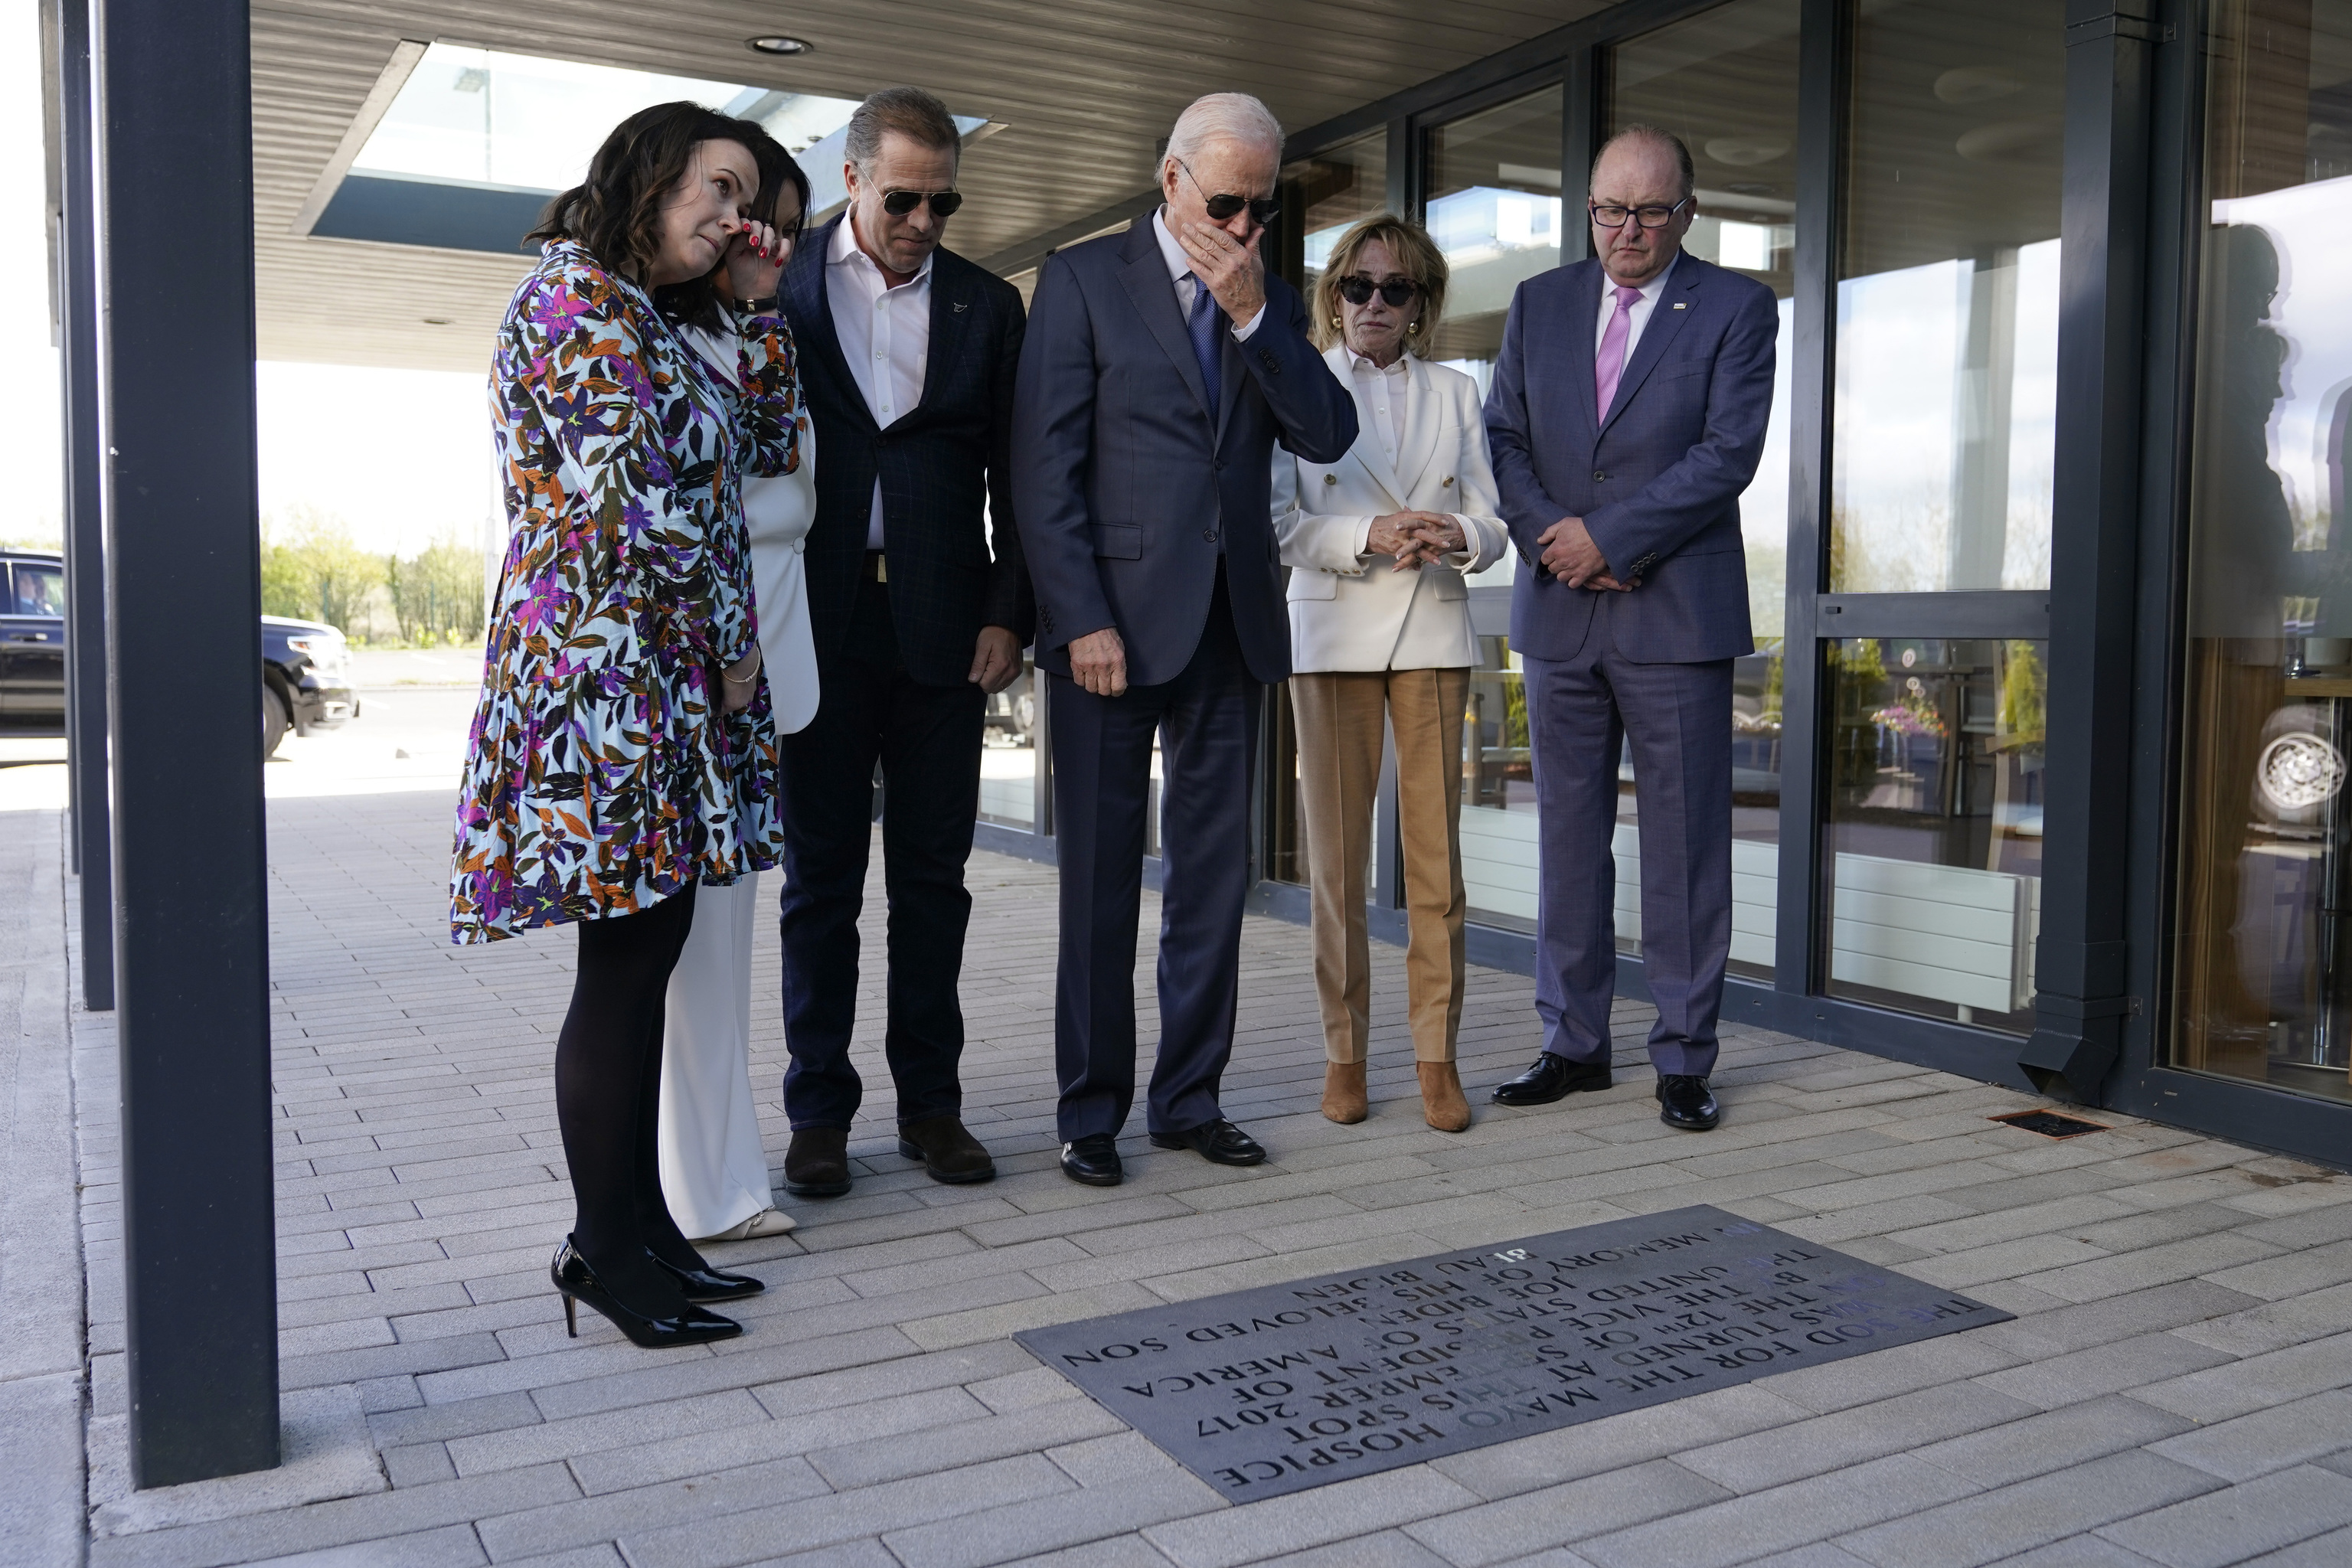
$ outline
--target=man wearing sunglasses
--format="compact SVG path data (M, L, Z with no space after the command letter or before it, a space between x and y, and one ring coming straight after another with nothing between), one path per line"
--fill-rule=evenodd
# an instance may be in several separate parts
M1738 499L1757 470L1771 402L1779 316L1769 288L1682 251L1696 198L1691 154L1678 139L1654 127L1630 126L1607 142L1592 170L1589 207L1596 256L1521 283L1510 306L1486 414L1502 514L1526 566L1515 584L1509 641L1524 661L1541 844L1536 1003L1545 1038L1535 1066L1493 1093L1503 1105L1538 1105L1612 1084L1610 1014L1614 973L1612 837L1619 813L1621 758L1630 750L1639 813L1643 967L1658 1014L1648 1039L1662 1120L1673 1128L1706 1131L1720 1119L1709 1085L1730 932L1732 659L1752 652Z
M1218 1098L1235 1020L1253 762L1263 687L1290 673L1288 630L1269 505L1275 443L1313 461L1339 461L1358 434L1354 402L1307 341L1306 310L1295 289L1267 274L1259 252L1274 206L1283 133L1257 99L1228 92L1196 100L1177 121L1160 166L1162 205L1123 233L1061 249L1043 268L1022 361L1015 428L1015 504L1038 598L1038 668L1048 672L1061 921L1055 1025L1062 1165L1073 1181L1108 1186L1122 1179L1115 1140L1132 1108L1137 1047L1133 975L1154 734L1160 740L1164 813L1159 1042L1147 1100L1150 1142L1234 1166L1264 1161L1265 1151L1225 1118Z
M782 790L787 870L781 905L783 1012L791 1057L783 1094L793 1133L783 1168L788 1191L808 1197L848 1191L847 1132L863 1094L848 1056L859 984L859 921L866 877L877 763L884 783L883 844L889 893L886 1051L897 1095L899 1149L943 1183L983 1182L994 1173L991 1156L961 1123L961 963L971 901L963 882L976 815L986 699L1018 678L1034 612L1009 491L1010 413L1024 321L1016 290L940 244L958 206L959 132L945 108L919 89L877 91L854 112L845 138L848 210L801 245L786 271L782 297L799 346L805 400L814 422L816 510L803 550L821 694L815 718L783 746Z

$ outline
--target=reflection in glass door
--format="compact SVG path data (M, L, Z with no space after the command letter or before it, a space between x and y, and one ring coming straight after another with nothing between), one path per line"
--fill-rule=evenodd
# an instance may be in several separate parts
M2352 800L2346 789L2352 739L2352 0L2224 0L2209 20L2205 193L2209 205L2201 272L2187 578L2189 634L2171 1059L2174 1065L2337 1100L2352 1099Z
M1800 0L1738 0L1627 42L1611 53L1607 128L1654 125L1682 138L1693 156L1696 216L1685 243L1688 253L1767 283L1780 301L1780 335L1772 406L1762 461L1739 503L1756 653L1735 662L1732 973L1769 978L1776 958L1789 479L1789 420L1794 271ZM1619 946L1639 952L1639 833L1630 763L1623 769L1616 849Z

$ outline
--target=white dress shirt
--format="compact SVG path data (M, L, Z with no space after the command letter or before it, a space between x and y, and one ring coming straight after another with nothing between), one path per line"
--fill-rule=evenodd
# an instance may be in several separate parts
M1629 331L1624 353L1624 363L1629 366L1647 321L1681 257L1679 249L1666 269L1639 289L1640 297L1629 308ZM1597 356L1601 341L1617 308L1616 289L1619 286L1604 273L1604 282L1596 325L1595 349Z
M1348 351L1350 373L1360 406L1374 417L1364 425L1365 431L1375 435L1392 468L1396 465L1398 449L1403 437L1406 412L1413 384L1404 354L1383 369L1367 358Z
M825 263L828 300L840 347L850 372L878 426L886 428L919 405L924 390L928 355L932 257L927 256L919 272L908 282L892 288L877 266L857 244L852 215L845 214L834 231ZM866 547L873 552L885 548L881 481L877 476Z
M1154 213L1152 220L1153 232L1174 285L1181 316L1188 320L1200 285L1192 269L1193 263L1167 226L1164 206ZM1263 304L1248 322L1235 325L1232 332L1236 342L1246 342L1263 320L1265 309Z

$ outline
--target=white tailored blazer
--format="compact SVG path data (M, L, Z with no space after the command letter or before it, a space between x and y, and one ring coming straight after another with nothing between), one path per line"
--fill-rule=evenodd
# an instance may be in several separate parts
M800 462L794 472L777 476L748 476L742 480L741 500L751 549L759 638L777 731L789 734L807 726L818 708L819 687L803 558L803 545L815 511L815 449L813 425L802 398L798 426ZM683 335L731 385L740 363L732 334L723 339L700 328L687 328Z
M1397 463L1391 468L1342 343L1323 355L1332 373L1357 398L1360 433L1352 448L1336 464L1314 464L1276 448L1271 509L1282 562L1292 568L1287 592L1295 671L1301 673L1472 667L1480 661L1465 576L1496 563L1510 545L1500 517L1476 383L1460 372L1408 356L1409 384ZM1462 525L1466 546L1439 563L1400 573L1389 556L1364 554L1369 531L1375 518L1406 509L1450 514Z

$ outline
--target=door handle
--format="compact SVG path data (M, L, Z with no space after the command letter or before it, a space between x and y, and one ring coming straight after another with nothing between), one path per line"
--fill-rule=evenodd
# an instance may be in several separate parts
M10 635L7 640L13 643L22 643L43 644L48 640L47 634L41 633L17 633Z

